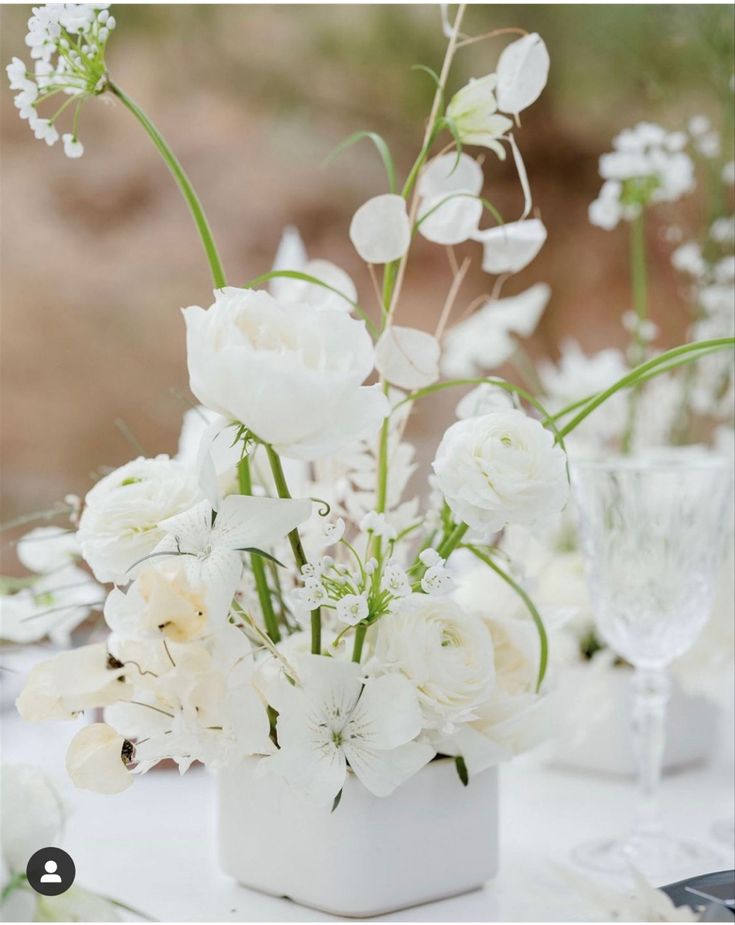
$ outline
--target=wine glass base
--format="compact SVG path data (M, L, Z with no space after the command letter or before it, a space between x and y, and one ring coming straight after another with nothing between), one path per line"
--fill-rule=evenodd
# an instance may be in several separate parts
M574 849L572 855L577 864L590 870L628 880L635 869L654 885L662 885L717 869L722 860L717 852L706 846L693 841L674 839L662 833L618 839L608 839L585 843Z

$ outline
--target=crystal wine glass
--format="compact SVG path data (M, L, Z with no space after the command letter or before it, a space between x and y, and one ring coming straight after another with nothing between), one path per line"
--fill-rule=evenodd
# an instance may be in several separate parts
M627 874L631 864L654 882L661 883L712 868L718 858L704 846L670 837L663 828L658 800L665 732L664 723L670 685L665 668L692 645L710 615L728 525L732 519L732 461L710 455L681 450L658 456L576 461L571 466L572 487L578 513L589 591L599 635L614 651L634 667L633 741L638 767L639 807L632 833L621 839L608 839L579 847L574 857L585 866L604 872Z

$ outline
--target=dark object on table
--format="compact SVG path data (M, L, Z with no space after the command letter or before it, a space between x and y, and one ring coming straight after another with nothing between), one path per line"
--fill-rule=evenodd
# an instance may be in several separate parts
M706 906L700 920L706 922L735 922L735 870L717 872L686 879L662 888L677 906L687 905L694 910Z

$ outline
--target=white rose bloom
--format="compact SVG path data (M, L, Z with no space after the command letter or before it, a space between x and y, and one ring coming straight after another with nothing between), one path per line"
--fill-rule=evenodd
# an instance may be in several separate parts
M210 409L245 425L257 436L288 457L311 460L336 452L358 439L373 436L390 409L379 385L367 387L361 385L374 367L374 346L364 324L340 310L314 309L307 305L281 304L266 292L231 288L216 291L214 305L207 311L195 306L185 309L190 387L199 400Z
M441 490L454 516L487 538L509 523L530 524L541 518L560 512L566 503L568 490L565 453L554 442L553 435L536 420L517 410L508 410L456 422L446 432L437 451L433 466Z
M87 494L77 536L85 559L99 581L126 584L131 577L128 571L134 564L153 551L165 534L159 527L160 522L194 506L202 497L195 472L166 456L161 455L150 459L139 457L102 478Z
M505 151L498 139L513 126L512 121L499 113L494 93L497 82L496 74L491 74L482 78L470 80L468 84L455 94L447 108L447 115L455 124L462 143L487 147L494 151L500 159L505 159Z
M125 681L125 667L109 657L105 645L100 643L84 646L64 652L36 665L29 673L22 691L16 702L17 709L23 719L33 722L54 719L70 719L76 714L85 710L108 705L120 700L130 699L133 690Z
M75 533L56 526L37 527L25 534L17 543L16 552L19 561L29 570L40 574L44 574L55 571L73 563L80 555L79 545Z
M361 258L369 264L384 264L401 258L408 249L411 237L411 225L403 197L393 194L384 194L372 198L363 204L354 214L349 231L350 239Z
M2 847L2 857L10 872L24 872L29 858L40 846L58 844L65 820L64 803L49 779L39 768L25 764L3 764L0 770L0 843Z
M104 723L95 723L81 729L74 737L69 746L66 757L66 768L73 783L79 788L105 794L119 793L128 788L133 782L133 773L127 768L134 751L132 744Z
M402 600L394 612L383 617L379 622L375 653L376 663L387 669L402 672L415 687L422 707L425 728L441 730L473 718L475 709L491 695L495 681L493 640L488 629L480 618L467 612L449 598L415 594Z

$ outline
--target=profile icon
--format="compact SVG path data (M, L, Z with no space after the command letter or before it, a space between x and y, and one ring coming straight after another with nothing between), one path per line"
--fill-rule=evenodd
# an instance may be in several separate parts
M62 877L57 873L58 865L56 861L49 859L44 864L45 873L41 876L40 881L42 883L62 883Z
M73 884L76 873L74 861L68 853L57 847L50 846L38 850L29 859L26 869L28 884L38 893L45 896L55 896L66 892Z

